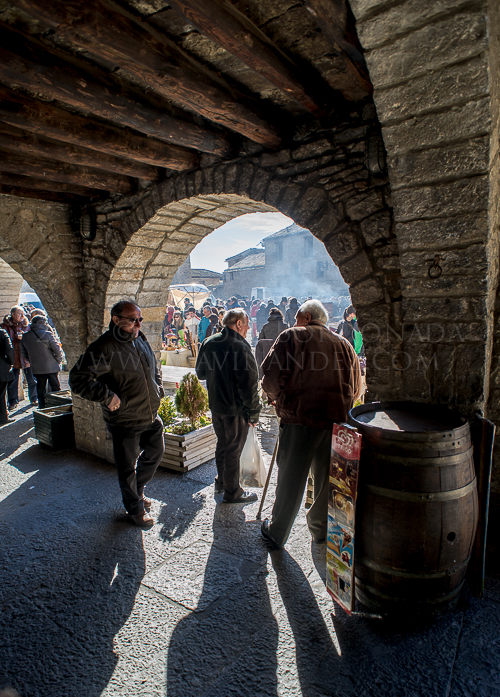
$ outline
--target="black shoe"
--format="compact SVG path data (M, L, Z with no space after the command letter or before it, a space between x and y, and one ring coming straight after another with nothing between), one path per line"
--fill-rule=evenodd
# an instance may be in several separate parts
M15 422L15 419L10 417L8 417L7 420L3 421L0 421L0 426L6 425L9 423Z
M214 494L216 495L222 493L224 490L223 485L216 479L215 478L214 485Z
M245 503L249 503L254 502L258 500L257 494L244 492L241 496L237 498L232 500L228 500L224 499L222 502L232 504Z
M15 410L18 406L18 402L10 402L8 406L8 410L11 411Z
M269 531L269 520L265 519L262 523L261 528L261 533L267 545L274 550L281 550L282 548L274 539L271 535Z

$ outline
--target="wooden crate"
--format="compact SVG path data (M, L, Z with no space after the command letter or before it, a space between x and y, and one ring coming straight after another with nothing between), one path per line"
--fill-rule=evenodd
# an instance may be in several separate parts
M35 438L41 443L58 448L67 448L75 446L75 440L72 405L63 405L33 411L35 434Z
M68 389L50 393L47 393L45 399L46 407L53 407L65 405L72 404L72 397L71 390Z
M215 451L217 438L211 424L202 428L182 436L165 433L165 451L160 466L180 472L186 472L206 462L215 456Z

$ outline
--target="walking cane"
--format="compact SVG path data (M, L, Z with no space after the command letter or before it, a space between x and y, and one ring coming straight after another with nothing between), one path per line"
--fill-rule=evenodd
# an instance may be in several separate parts
M261 515L269 484L271 475L276 458L278 447L279 442L279 438L277 438L274 449L266 481L262 496L260 506L256 518L257 520L261 520Z

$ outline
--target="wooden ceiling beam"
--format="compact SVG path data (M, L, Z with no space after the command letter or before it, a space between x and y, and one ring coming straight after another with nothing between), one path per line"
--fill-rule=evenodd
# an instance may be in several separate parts
M137 178L149 181L158 180L161 169L144 164L127 160L73 145L42 138L32 133L27 132L0 122L0 149L31 156L46 158L78 166L82 165L91 167L111 173Z
M129 130L109 125L90 118L72 114L61 108L13 92L0 86L0 121L38 135L126 159L174 170L186 170L195 168L199 161L198 155L192 151L157 140Z
M340 54L344 59L348 69L370 95L373 90L369 75L362 48L355 29L355 19L346 0L305 0L306 6L329 42Z
M320 115L323 111L311 95L310 88L305 86L305 80L297 78L301 72L298 67L269 40L264 33L243 14L226 0L169 0L169 6L188 22L203 34L240 60L313 114Z
M45 65L47 58L42 51L28 45L24 36L13 36L23 41L23 50L29 54L29 58L22 57L4 47L12 35L5 31L0 33L0 82L7 85L34 92L45 100L54 100L71 109L98 117L110 122L133 129L171 144L217 155L227 155L231 152L229 142L224 136L192 123L177 119L164 112L156 111L105 87L85 74L81 74L69 64L60 60L49 66Z
M64 196L57 200L67 201L65 194L94 198L102 196L102 191L76 185L35 179L25 176L11 174L7 174L0 172L0 187L3 193L7 193L11 195L23 196L28 191L38 192L38 196L26 194L28 197L45 198L47 194L61 194ZM50 197L49 200L54 200Z
M220 86L222 81L213 74L211 80L206 80L191 67L194 60L178 55L181 49L169 50L166 45L147 31L125 17L108 11L96 0L86 0L84 4L79 0L12 0L13 4L27 12L53 29L56 34L77 47L100 59L113 62L122 69L132 74L158 95L190 112L201 116L267 147L277 147L281 141L275 128L262 117L239 100L240 95L233 95L230 90Z
M94 189L115 193L128 194L134 190L134 183L130 178L103 172L90 167L81 166L79 167L43 158L24 157L10 151L0 150L0 172L19 175L38 179L46 182L50 181L79 186L83 188Z

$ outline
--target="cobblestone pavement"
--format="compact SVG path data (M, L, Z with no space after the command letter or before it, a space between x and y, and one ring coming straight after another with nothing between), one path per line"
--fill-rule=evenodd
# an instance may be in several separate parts
M153 500L154 527L145 533L130 525L125 519L113 466L76 451L55 451L36 444L30 410L24 402L13 423L0 429L0 687L12 686L24 697L230 697L313 697L356 696L427 697L498 696L500 692L500 575L489 575L484 600L464 597L458 610L435 622L418 626L390 625L360 613L349 617L331 602L324 588L324 546L312 545L302 509L285 552L269 553L260 540L257 505L226 506L213 493L214 463L209 463L183 476L160 470L146 492ZM276 420L262 419L260 438L269 463L275 439ZM274 494L274 476L264 512L269 516Z

